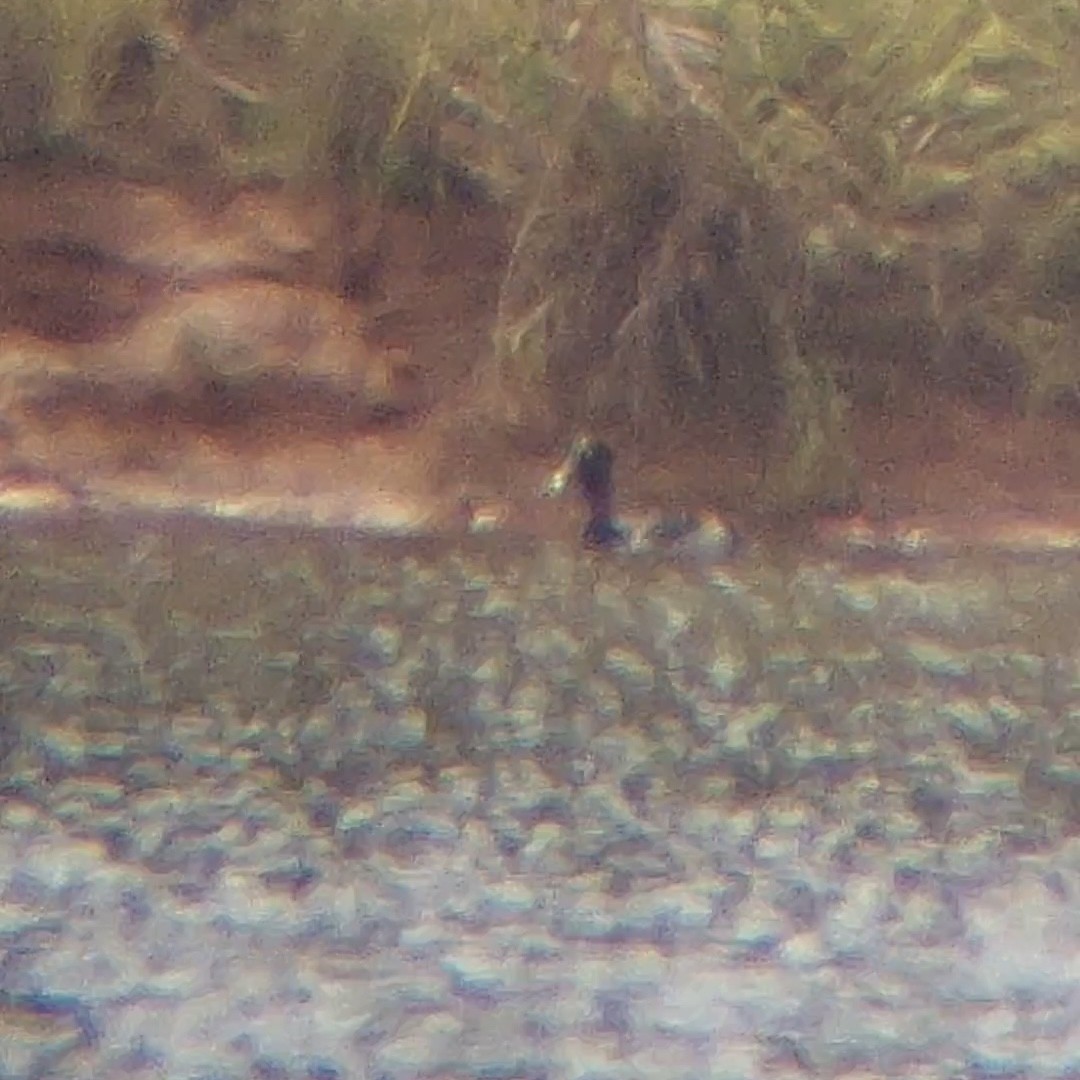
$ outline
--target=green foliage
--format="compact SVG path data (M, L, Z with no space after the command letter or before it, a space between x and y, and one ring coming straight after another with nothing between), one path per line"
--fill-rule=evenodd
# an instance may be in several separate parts
M361 186L430 211L468 191L488 191L507 205L513 230L490 358L478 374L507 420L528 400L582 419L616 417L650 425L694 412L738 417L772 406L790 447L792 487L815 488L846 470L823 460L845 444L848 405L889 405L933 379L952 386L960 369L977 382L997 377L976 352L956 360L957 341L993 340L1022 357L1028 404L1038 409L1080 386L1073 313L1080 282L1079 8L1074 0L881 0L476 0L470 5L421 0L59 0L47 5L11 0L2 14L0 65L8 90L0 110L0 141L8 154L36 141L72 140L131 169L200 170L237 181L260 175Z
M39 140L44 119L50 110L54 86L48 63L48 50L41 45L46 33L46 14L41 5L30 3L11 3L0 9L0 88L0 157L12 157L31 150Z

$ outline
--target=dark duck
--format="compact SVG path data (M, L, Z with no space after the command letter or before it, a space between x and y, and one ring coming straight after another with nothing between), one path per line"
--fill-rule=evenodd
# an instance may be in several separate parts
M582 542L589 548L640 551L667 549L723 558L733 552L734 536L729 524L714 515L697 516L682 512L676 514L615 516L614 452L607 443L591 435L580 435L575 438L565 459L544 486L543 493L549 496L561 495L572 485L576 485L586 509L586 520L582 532Z

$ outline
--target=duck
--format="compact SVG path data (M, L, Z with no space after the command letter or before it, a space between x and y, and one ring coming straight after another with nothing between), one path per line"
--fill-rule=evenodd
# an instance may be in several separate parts
M615 516L615 453L607 442L590 434L582 433L575 436L564 459L542 486L541 496L558 498L575 484L586 509L586 519L580 537L584 547L596 550L621 550L637 553L667 550L717 558L727 557L735 551L736 537L730 523L715 514L696 515L684 510L673 513Z

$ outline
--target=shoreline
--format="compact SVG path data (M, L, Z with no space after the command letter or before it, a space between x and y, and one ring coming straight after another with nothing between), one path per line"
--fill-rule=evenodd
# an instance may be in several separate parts
M575 542L576 511L571 507L550 513L551 523L524 522L507 500L462 502L457 515L436 512L445 509L439 502L381 492L326 491L308 495L255 491L219 496L139 484L76 493L54 481L13 483L0 490L0 519L7 528L57 523L141 520L147 524L201 520L261 529L339 530L358 539L451 542L472 537L490 537L513 544L550 541ZM875 520L862 513L848 517L811 516L795 524L777 526L765 516L721 515L746 542L734 555L717 556L716 562L740 561L745 550L778 547L799 553L856 561L869 559L910 562L972 554L1030 557L1080 556L1080 515L994 510L977 513L925 512ZM618 551L607 555L618 560Z

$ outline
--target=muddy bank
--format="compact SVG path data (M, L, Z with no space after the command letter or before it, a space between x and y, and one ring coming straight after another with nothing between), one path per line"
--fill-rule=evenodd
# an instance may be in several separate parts
M345 531L133 516L7 528L2 549L3 827L0 837L2 1075L46 1077L137 1076L152 1068L174 1077L704 1077L1070 1075L1080 1052L1080 874L1077 718L1080 713L1080 564L1072 556L979 554L874 565L789 551L710 566L585 556L575 545L496 536L380 542Z

